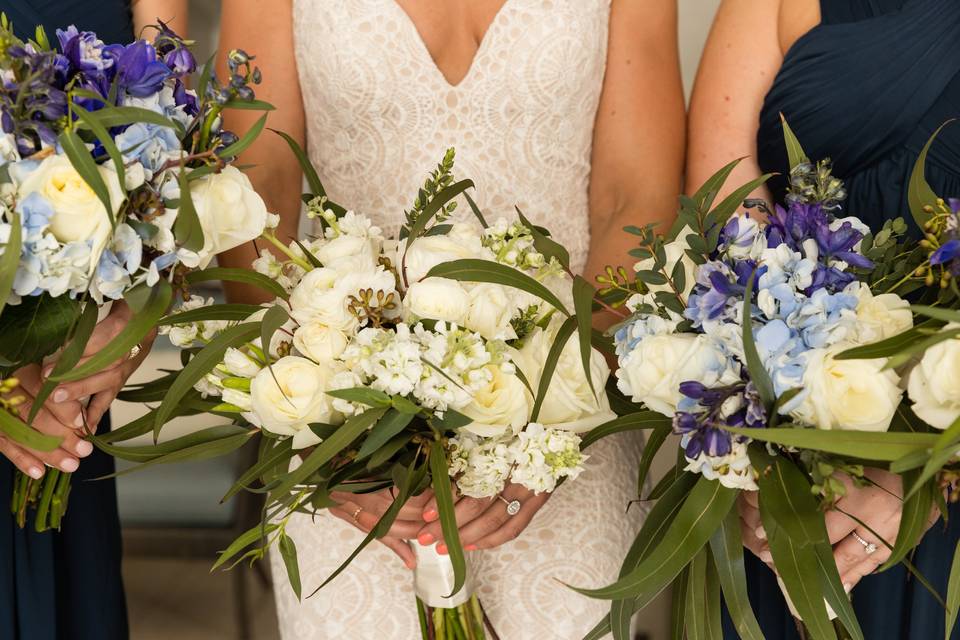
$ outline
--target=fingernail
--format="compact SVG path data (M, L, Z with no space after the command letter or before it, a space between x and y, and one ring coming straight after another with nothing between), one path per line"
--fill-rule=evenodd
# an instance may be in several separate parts
M51 364L43 368L42 375L44 378L48 378L51 374L55 366Z
M90 442L83 440L78 443L76 447L76 453L81 457L86 457L90 455L93 451L93 446Z
M763 540L767 540L767 535L763 526L762 525L755 528L755 534L758 539Z
M412 570L416 569L416 563L412 561L408 561L404 563L408 569L408 570Z
M66 459L61 463L60 468L64 471L68 473L72 473L76 471L79 466L79 462L74 459Z
M436 549L438 554L443 555L447 555L448 551L447 547L445 544L441 543L437 545Z
M467 545L463 548L467 551L475 551L478 549L477 545L471 544Z
M74 420L74 426L78 428L80 428L84 426L84 418L82 413L78 413L78 414Z
M57 389L54 393L52 397L54 402L58 403L62 403L68 399L68 391L61 389Z
M429 509L423 512L423 516L424 520L429 522L430 521L435 521L438 517L438 512L433 509Z
M435 540L434 536L429 533L423 533L418 536L417 540L420 544L426 546L432 544Z
M31 478L39 480L44 476L44 472L41 468L37 467L30 467L28 470L28 474Z
M845 592L850 593L853 587L853 585L849 583L843 583L843 587L845 591Z

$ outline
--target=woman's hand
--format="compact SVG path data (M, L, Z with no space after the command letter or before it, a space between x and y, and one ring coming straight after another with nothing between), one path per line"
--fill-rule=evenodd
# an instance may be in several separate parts
M359 494L335 491L330 494L331 499L338 503L337 507L330 508L330 513L369 534L393 502L396 490L392 488L371 493ZM425 504L433 498L433 490L427 490L422 495L411 497L402 508L387 535L378 540L395 552L410 570L416 567L416 556L406 540L415 538L420 530L427 524L421 515Z
M549 493L537 494L519 485L510 483L500 494L503 500L496 497L484 499L461 497L456 501L455 510L461 544L466 551L495 548L518 537L549 498ZM423 519L429 523L420 530L416 537L421 544L428 545L443 538L442 529L435 499L431 499L422 513ZM507 511L507 504L515 500L520 503L520 511L511 516ZM438 553L447 554L447 548L442 541L437 547Z
M86 378L59 385L53 392L48 403L50 410L62 420L71 419L74 404L89 398L89 403L81 414L79 426L85 426L89 432L94 433L99 422L130 377L147 357L156 337L156 330L152 330L141 342L139 351L134 355L126 354L108 367ZM115 301L107 317L95 327L80 362L84 362L102 349L124 329L132 317L132 312L125 302ZM44 367L43 376L48 378L54 367L54 363Z
M76 426L83 426L82 405L77 401L66 402L56 406L56 413L50 410L55 406L49 400L37 414L32 423L33 428L46 435L63 439L60 447L50 452L37 451L19 445L0 435L0 453L7 458L22 472L35 479L40 479L45 474L45 466L50 466L69 473L76 471L79 466L79 459L91 455L94 446L81 438L81 433ZM21 384L6 397L22 399L16 408L21 419L27 421L36 396L43 384L39 365L30 365L16 371L14 376Z

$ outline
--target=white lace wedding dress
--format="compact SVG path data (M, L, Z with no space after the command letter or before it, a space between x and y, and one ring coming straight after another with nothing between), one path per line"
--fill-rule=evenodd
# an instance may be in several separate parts
M546 226L570 249L575 269L583 268L589 244L587 196L593 127L605 68L610 0L507 0L489 28L466 78L453 87L437 68L410 18L394 0L294 0L295 47L308 127L309 152L333 201L372 216L387 233L395 234L421 183L451 145L457 149L456 174L476 181L476 199L489 217L512 216L515 204L534 222ZM581 478L561 486L518 539L495 550L471 553L480 598L502 640L578 640L608 611L609 603L583 597L561 585L599 586L612 582L644 515L639 508L625 509L636 494L635 475L643 440L632 435L595 443ZM420 638L410 573L389 549L374 543L338 578L313 597L298 603L286 583L280 558L274 557L280 625L284 640L406 640ZM298 547L304 588L307 593L334 571L364 537L357 529L325 513L314 520L298 516L289 527Z

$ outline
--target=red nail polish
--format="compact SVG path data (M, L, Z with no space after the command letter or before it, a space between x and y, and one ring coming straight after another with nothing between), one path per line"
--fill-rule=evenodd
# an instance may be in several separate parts
M429 533L422 533L417 537L418 542L422 545L427 546L433 543L435 540L433 535Z
M423 513L423 517L425 521L432 522L438 518L438 512L433 509L429 509Z
M467 551L475 551L478 549L477 545L473 544L469 544L471 545L467 545L463 548Z
M438 544L436 548L437 552L441 555L447 555L448 551L447 547L446 545L441 543L442 544Z

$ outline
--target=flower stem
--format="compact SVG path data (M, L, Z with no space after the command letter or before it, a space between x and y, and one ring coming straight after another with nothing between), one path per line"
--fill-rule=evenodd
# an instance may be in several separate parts
M313 267L307 261L302 259L297 256L285 245L281 242L270 232L265 232L261 237L266 240L290 259L290 261L307 271L313 270Z

